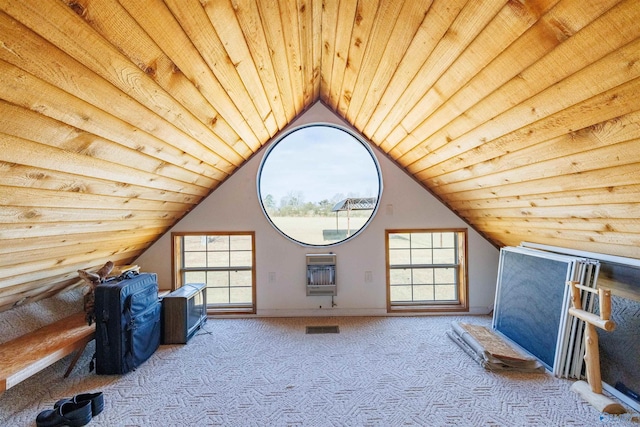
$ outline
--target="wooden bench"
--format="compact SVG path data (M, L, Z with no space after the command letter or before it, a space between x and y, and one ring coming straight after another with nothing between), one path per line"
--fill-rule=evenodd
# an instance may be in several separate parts
M65 318L7 342L0 344L0 393L1 393L63 358L75 352L75 356L64 375L65 379L70 374L80 356L89 342L95 338L95 324L89 326L85 320L85 313L81 312Z

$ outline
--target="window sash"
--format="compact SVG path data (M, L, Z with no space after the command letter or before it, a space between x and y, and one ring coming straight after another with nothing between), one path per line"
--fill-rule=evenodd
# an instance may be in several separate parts
M387 230L387 277L388 311L415 310L419 311L432 309L439 310L466 310L466 249L466 229L449 229L445 230Z
M250 232L244 233L208 233L174 233L175 267L174 271L177 287L185 283L197 282L206 284L207 290L207 307L215 312L231 314L235 312L240 313L255 312L255 287L254 234Z
M458 289L459 283L459 270L458 266L434 266L428 265L426 266L408 266L391 268L392 271L398 271L409 270L409 279L407 283L397 282L393 282L393 274L390 274L390 281L389 285L393 294L394 289L397 293L401 288L407 288L410 292L410 298L391 298L391 305L418 304L426 304L457 303L459 299ZM452 270L453 276L451 281L437 280L438 270ZM431 281L421 281L416 276L415 271L427 270L426 274L431 277ZM451 298L438 298L438 291L442 292L445 288L450 289L454 292ZM429 289L433 296L432 298L416 298L416 294L424 294L425 288ZM419 290L423 292L416 292Z
M182 268L181 271L187 272L198 271L206 271L204 272L211 271L251 271L254 269L250 266L246 267L235 267L231 266L233 267L207 267L203 268L195 267Z

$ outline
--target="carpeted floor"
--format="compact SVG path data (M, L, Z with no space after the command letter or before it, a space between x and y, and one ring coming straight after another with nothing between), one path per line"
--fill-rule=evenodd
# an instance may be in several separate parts
M97 426L472 426L639 426L640 421L630 421L628 416L603 416L569 390L571 382L545 374L496 373L484 370L446 336L453 319L490 326L490 317L385 317L210 319L203 330L186 345L163 346L137 370L123 376L99 376L87 370L92 348L88 348L70 378L62 379L68 358L17 385L0 396L0 426L35 426L35 416L59 399L85 392L104 391L106 408L88 425ZM339 325L339 334L305 334L305 326Z

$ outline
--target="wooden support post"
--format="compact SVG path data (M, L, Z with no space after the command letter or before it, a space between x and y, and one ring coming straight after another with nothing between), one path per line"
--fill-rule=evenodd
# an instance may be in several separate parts
M620 404L614 401L603 394L599 393L594 393L591 389L590 384L584 381L576 381L571 387L572 391L578 394L600 412L612 414L621 414L626 413L625 408Z
M600 369L599 348L597 332L594 325L590 323L586 323L585 328L585 354L584 359L586 363L586 367L587 379L592 391L595 393L601 394L602 390Z
M580 296L580 291L577 286L580 283L572 281L567 283L570 285L572 300L572 304L573 308L578 309L582 309L581 297Z
M609 332L615 330L615 323L610 320L603 320L598 316L592 313L579 309L572 308L569 309L569 314L570 314L584 321L588 324L592 324L592 325Z
M607 289L607 290L601 288L598 289L599 295L599 302L600 318L604 320L609 320L611 311L611 291Z
M578 381L572 385L571 389L580 395L599 411L614 414L621 414L627 412L622 405L615 402L602 394L602 385L600 367L598 336L596 326L606 331L612 331L615 327L615 323L610 320L611 305L610 298L611 294L609 290L598 289L600 316L583 310L580 295L580 289L590 292L595 293L594 289L581 286L577 282L571 281L566 283L571 287L572 305L569 309L569 313L585 322L585 355L584 359L586 364L587 382Z

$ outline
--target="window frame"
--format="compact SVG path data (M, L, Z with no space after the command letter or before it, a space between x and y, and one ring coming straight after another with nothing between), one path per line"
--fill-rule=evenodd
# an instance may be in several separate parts
M185 285L184 276L185 272L190 271L204 271L205 273L209 271L251 271L251 294L252 302L249 304L214 304L207 302L207 314L211 315L220 314L256 314L256 264L255 235L255 231L210 231L206 232L171 232L172 248L172 290L176 290ZM251 236L251 267L243 268L208 267L202 268L184 268L183 263L184 258L183 241L186 236ZM229 247L229 253L233 252Z
M382 169L374 152L372 143L349 127L334 123L318 121L303 124L287 130L277 137L267 148L260 162L256 176L256 186L258 202L265 217L269 223L277 232L288 240L297 244L303 247L321 249L340 245L354 239L358 236L363 233L378 213L383 192L383 176ZM365 222L361 227L347 235L329 243L314 243L301 240L299 237L293 236L289 230L283 230L271 216L264 202L261 183L263 171L272 152L277 149L278 145L296 132L305 130L310 128L331 128L343 132L350 137L356 142L360 144L370 158L376 171L378 187L378 191L375 197L376 201L371 213ZM371 197L346 197L346 199L366 199ZM336 222L340 216L336 211Z
M391 229L385 230L386 283L387 303L387 313L426 312L469 312L468 297L468 228L452 228L430 229ZM391 302L391 270L396 269L417 267L428 268L442 268L456 266L457 288L457 301L448 300ZM420 264L416 263L391 265L390 260L390 235L397 234L410 234L413 233L454 233L457 251L457 264Z

